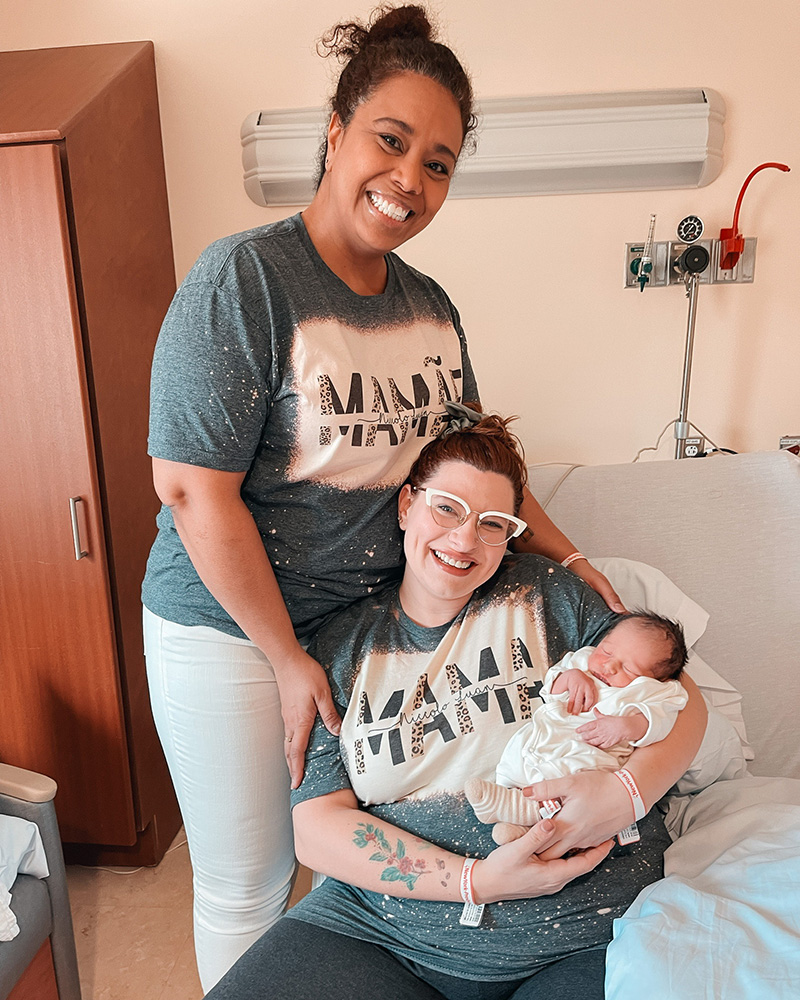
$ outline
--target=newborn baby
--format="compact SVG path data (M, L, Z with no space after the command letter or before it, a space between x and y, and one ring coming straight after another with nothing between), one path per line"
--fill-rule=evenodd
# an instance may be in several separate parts
M468 780L464 791L479 821L502 824L492 833L498 844L514 838L541 818L539 804L521 794L522 786L591 768L618 769L637 746L646 746L665 738L688 698L679 680L688 655L681 625L648 611L638 611L623 616L596 647L585 647L568 654L547 672L541 694L544 704L537 708L529 721L510 739L497 766L496 783L476 778Z

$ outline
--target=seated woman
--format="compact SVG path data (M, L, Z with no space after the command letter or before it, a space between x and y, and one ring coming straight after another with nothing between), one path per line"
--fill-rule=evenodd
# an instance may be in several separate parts
M620 916L642 888L660 876L668 837L657 815L640 821L641 841L623 849L608 839L633 821L630 793L613 772L586 772L536 786L537 798L561 796L563 809L510 844L494 847L490 826L477 821L462 791L469 777L491 778L508 738L530 718L546 670L568 650L595 644L617 620L594 591L564 568L538 556L507 554L506 543L525 526L517 516L527 473L517 442L500 417L475 415L474 423L458 420L422 450L399 497L399 521L405 533L406 568L400 585L356 603L321 629L310 652L329 670L332 691L344 723L338 740L318 722L310 740L304 781L293 794L296 852L302 863L330 877L257 942L208 996L218 1000L379 997L383 1000L406 998L603 998L604 957L614 918ZM626 765L648 807L686 770L702 739L705 711L697 689L686 680L689 701L666 740L634 752Z

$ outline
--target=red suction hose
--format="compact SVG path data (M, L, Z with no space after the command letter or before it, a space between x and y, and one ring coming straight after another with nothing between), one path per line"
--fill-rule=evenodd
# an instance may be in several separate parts
M720 270L730 270L734 268L740 257L745 245L744 237L739 233L738 228L739 213L744 194L753 177L760 171L767 168L774 168L787 172L791 169L788 165L775 162L766 162L755 168L747 177L741 189L736 203L732 226L731 228L723 228L720 232Z

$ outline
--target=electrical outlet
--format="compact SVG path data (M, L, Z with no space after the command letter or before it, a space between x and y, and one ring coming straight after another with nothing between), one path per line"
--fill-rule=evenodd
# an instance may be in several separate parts
M696 457L703 454L705 449L704 437L686 437L683 449L683 456L687 458Z

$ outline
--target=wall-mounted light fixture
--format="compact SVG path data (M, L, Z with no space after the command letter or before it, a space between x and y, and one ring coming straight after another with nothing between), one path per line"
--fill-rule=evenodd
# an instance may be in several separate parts
M478 151L460 162L449 196L457 198L494 197L700 187L709 184L721 173L725 110L724 98L709 88L492 99L481 102ZM246 118L241 129L246 191L253 201L261 205L306 205L312 198L316 156L327 122L327 114L321 109L255 111Z

